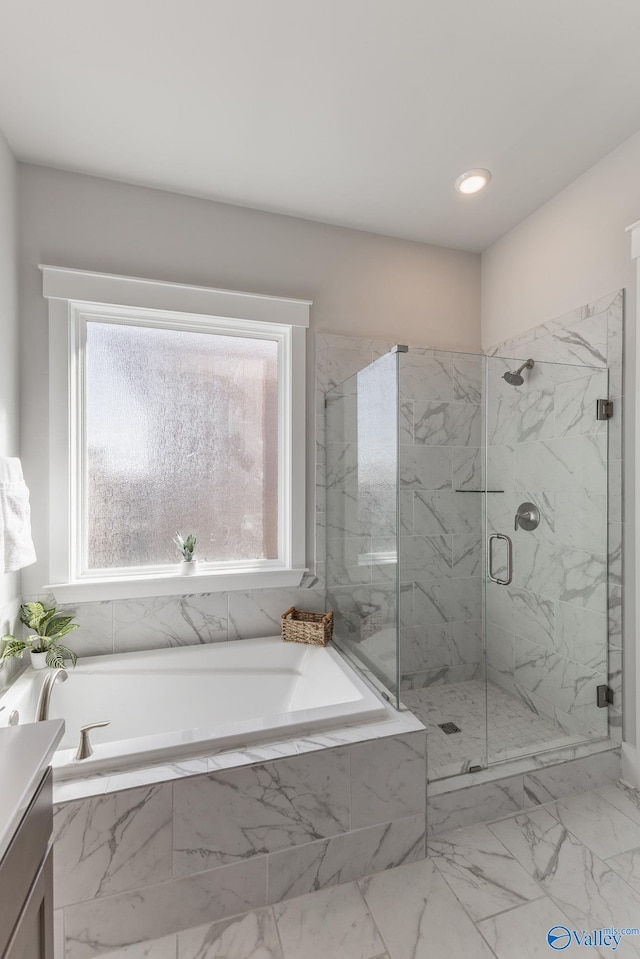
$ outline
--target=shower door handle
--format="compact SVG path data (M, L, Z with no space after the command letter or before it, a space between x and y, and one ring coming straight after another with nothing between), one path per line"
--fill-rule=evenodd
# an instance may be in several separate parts
M487 550L488 572L488 576L490 580L499 585L509 585L512 580L512 558L513 550L511 538L507 535L498 533L499 534L491 534L488 539ZM506 542L507 548L507 565L506 578L502 579L493 575L493 540L502 540Z

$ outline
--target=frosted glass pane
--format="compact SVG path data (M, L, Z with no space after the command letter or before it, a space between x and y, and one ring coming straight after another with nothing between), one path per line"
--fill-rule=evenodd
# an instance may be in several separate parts
M87 549L88 569L173 564L179 560L172 539L176 530L198 535L197 558L209 561L241 561L278 558L278 345L274 340L93 322L88 322L86 347Z

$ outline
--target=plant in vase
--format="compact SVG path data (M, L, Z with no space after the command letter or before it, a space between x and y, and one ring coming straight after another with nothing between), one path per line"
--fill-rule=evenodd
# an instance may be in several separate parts
M0 658L0 662L10 658L22 658L25 651L29 651L33 667L38 669L46 667L62 667L67 657L75 667L77 660L77 654L59 641L80 625L72 622L72 616L56 616L57 606L46 609L42 603L34 602L20 605L20 620L28 628L34 630L34 634L30 635L23 639L19 639L10 634L5 635L0 642L5 644Z
M192 575L198 572L198 562L194 558L194 554L197 543L197 539L195 534L189 534L185 539L180 532L177 531L173 541L182 557L180 569L183 575Z

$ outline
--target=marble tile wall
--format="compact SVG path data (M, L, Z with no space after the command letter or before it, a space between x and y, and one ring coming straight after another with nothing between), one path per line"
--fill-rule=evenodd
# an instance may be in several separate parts
M69 636L69 645L81 656L128 652L275 635L280 634L280 615L293 605L313 611L324 611L325 595L314 576L308 575L303 586L295 590L277 589L205 594L118 601L70 604L64 607L82 627ZM54 603L52 595L43 594L29 599L38 599L45 603Z
M84 959L199 925L422 858L425 853L426 734L424 730L384 739L225 770L59 804L54 811L55 904L59 936L65 941L65 959Z
M501 482L506 493L489 498L488 530L507 532L514 538L516 560L511 587L489 586L487 604L487 667L489 679L523 698L533 709L554 719L568 734L608 734L620 741L622 709L622 544L623 530L622 463L624 298L622 290L489 349L489 395L487 465L489 486ZM516 506L525 499L537 503L543 517L536 532L512 531ZM531 355L538 365L525 373L525 385L516 389L505 384L500 375L510 366L496 355L523 361ZM614 418L608 423L595 420L595 400L607 395L614 400ZM614 703L607 711L594 706L595 686L608 682L614 692Z

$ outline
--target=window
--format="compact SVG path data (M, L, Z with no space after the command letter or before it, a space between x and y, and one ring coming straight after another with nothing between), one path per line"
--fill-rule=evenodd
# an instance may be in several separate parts
M51 390L51 584L58 600L110 598L299 584L304 569L304 330L308 323L309 303L43 267L45 295L50 305ZM199 576L183 581L177 574L178 557L172 541L176 531L198 535ZM60 382L68 383L68 402Z

